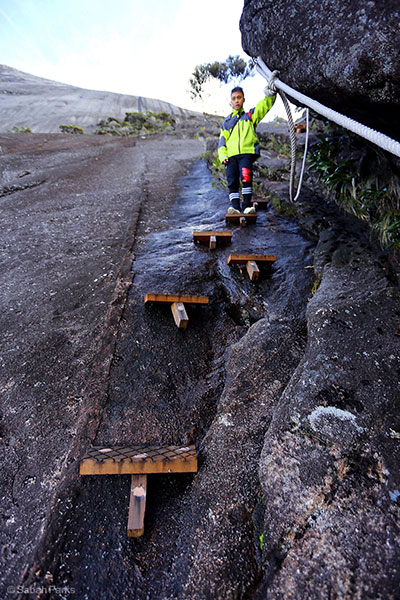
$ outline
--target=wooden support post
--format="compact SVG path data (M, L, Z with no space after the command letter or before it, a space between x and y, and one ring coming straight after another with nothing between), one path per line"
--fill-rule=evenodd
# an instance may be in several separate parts
M186 330L189 319L185 309L184 303L180 302L175 302L171 304L171 308L174 320L178 328Z
M139 537L143 535L144 531L144 519L146 502L147 486L147 474L133 474L131 477L131 485L130 496L127 531L128 531L128 537Z
M246 263L246 269L248 274L251 281L255 281L259 279L260 270L259 269L256 262L252 260Z
M211 235L210 237L209 246L210 249L215 249L217 244L217 240L215 235Z
M246 220L247 219L243 216L241 217L240 218L240 225L243 227L245 227L247 223Z

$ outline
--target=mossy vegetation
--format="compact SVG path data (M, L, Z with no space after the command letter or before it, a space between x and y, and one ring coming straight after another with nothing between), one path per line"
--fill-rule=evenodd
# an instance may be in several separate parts
M62 133L78 134L82 135L84 132L82 127L76 125L68 124L63 124L59 126L59 127Z
M322 281L323 280L319 277L317 277L313 282L312 286L311 291L312 296L314 296L318 290Z
M274 208L275 212L287 218L298 218L298 209L296 204L289 202L287 202L276 195L271 195L270 200L271 206Z
M102 135L123 136L136 135L146 135L163 132L169 130L173 131L175 127L175 119L168 113L163 112L157 113L147 111L143 113L139 112L126 112L124 120L120 120L114 117L110 117L100 120L97 124L98 129L95 132L95 134Z

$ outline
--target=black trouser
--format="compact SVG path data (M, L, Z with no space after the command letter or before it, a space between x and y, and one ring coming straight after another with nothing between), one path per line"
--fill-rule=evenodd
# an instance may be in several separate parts
M240 192L239 194L240 183L242 183L243 209L251 207L253 170L253 164L256 157L254 154L240 154L229 158L229 162L226 166L226 174L229 192L230 205L235 209L240 210Z

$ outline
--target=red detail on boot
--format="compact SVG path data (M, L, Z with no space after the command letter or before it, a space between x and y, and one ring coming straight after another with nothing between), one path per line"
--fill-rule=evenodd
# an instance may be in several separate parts
M245 183L250 183L251 181L251 170L247 168L243 167L245 168L242 168L242 182Z

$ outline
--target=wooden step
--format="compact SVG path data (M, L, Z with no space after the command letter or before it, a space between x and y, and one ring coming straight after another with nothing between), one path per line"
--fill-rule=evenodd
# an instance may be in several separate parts
M225 215L225 219L227 223L243 224L250 223L255 223L257 219L258 215L257 213L239 213L237 214L227 214Z
M90 448L80 463L80 475L131 475L131 484L127 531L128 537L140 537L144 532L144 521L147 492L147 474L190 473L197 472L197 455L195 446L171 446L98 446Z
M185 307L185 303L190 304L208 304L209 300L207 296L203 296L180 294L170 294L146 293L144 303L166 303L170 304L172 313L175 323L179 329L186 330L189 320Z
M236 264L240 265L245 264L247 272L251 281L258 281L260 272L259 268L258 263L265 265L270 265L277 260L275 255L249 254L230 254L227 260L228 265Z
M261 262L266 263L272 263L276 261L276 255L252 254L230 254L227 260L227 265L234 264L245 264L249 261Z
M88 450L87 454L82 459L80 465L80 475L87 475L137 474L146 473L193 472L197 471L197 458L195 446L109 446L105 447L95 446Z
M193 241L198 243L207 244L209 245L210 249L215 249L218 243L220 245L229 243L231 242L232 234L231 232L211 231L193 231Z
M206 296L191 295L183 294L175 294L153 293L145 293L145 303L151 302L160 303L171 303L179 302L191 304L208 304L210 299Z
M258 197L253 197L252 201L253 207L257 210L263 208L267 208L268 203L270 202L269 199Z

